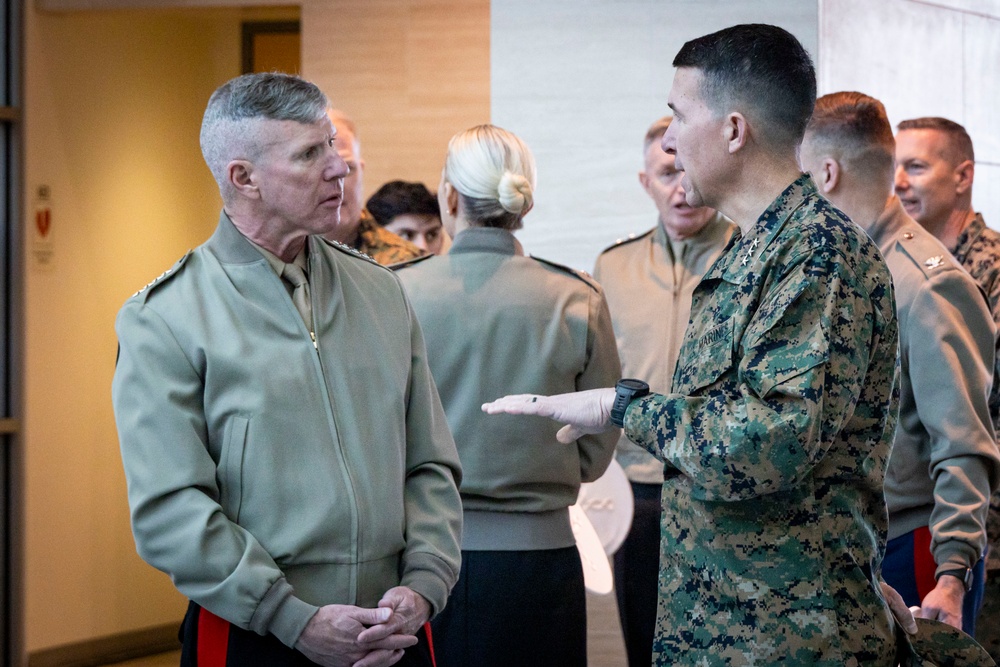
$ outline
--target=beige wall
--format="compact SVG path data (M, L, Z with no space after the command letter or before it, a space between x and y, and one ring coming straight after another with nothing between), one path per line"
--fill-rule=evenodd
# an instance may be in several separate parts
M303 74L324 89L334 105L346 111L358 124L366 167L364 180L366 197L388 180L398 179L424 181L433 191L438 185L448 140L457 132L490 119L490 2L485 0L306 0L302 4Z
M30 242L26 250L25 467L25 643L27 652L180 620L185 603L166 577L138 560L130 534L124 481L110 402L110 386L116 351L113 320L122 302L213 231L220 203L215 185L201 159L196 137L205 103L213 88L239 72L240 18L297 17L297 11L157 10L43 14L26 5L25 63L26 201L29 215L37 186L49 185L52 195L54 256L48 269L34 264Z

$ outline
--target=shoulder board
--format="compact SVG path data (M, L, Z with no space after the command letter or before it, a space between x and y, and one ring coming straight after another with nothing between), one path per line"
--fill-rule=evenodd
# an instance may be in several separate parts
M177 273L190 256L193 250L188 250L175 264L162 273L136 292L129 298L134 298L147 292L162 284Z
M369 262L378 266L381 266L373 257L341 242L328 239L321 236L317 236L320 240L329 246L338 250L344 253Z
M903 231L897 241L906 253L924 274L928 276L939 270L951 267L954 263L947 250L937 243L932 243L908 231Z
M600 254L602 254L618 247L647 237L655 231L655 227L642 233L632 233L625 237L617 239L614 243L602 250Z
M388 268L394 271L406 268L425 261L437 255L427 254L421 256L388 265Z
M591 275L584 271L578 270L555 262L532 255L529 255L530 258L537 261L555 268L561 271L569 274L584 282L593 289L600 290L600 285Z

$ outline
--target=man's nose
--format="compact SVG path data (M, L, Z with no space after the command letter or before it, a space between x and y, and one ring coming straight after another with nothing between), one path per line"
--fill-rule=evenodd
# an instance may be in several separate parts
M906 190L909 186L905 171L902 166L897 166L895 170L894 186L896 190Z
M327 170L327 178L329 179L344 178L349 174L350 170L346 162L335 149L331 151L331 156Z
M669 155L675 155L675 140L671 132L671 128L668 127L663 136L660 143L661 149Z

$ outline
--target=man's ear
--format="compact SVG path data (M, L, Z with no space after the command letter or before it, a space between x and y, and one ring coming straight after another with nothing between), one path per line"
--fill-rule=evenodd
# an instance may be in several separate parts
M226 169L227 179L234 190L245 197L253 199L260 199L260 194L252 163L247 160L233 160L227 165Z
M639 171L638 174L638 178L641 186L648 195L649 191L649 184L650 180L648 176L645 171Z
M749 142L749 126L745 117L740 112L731 112L726 116L723 128L723 134L727 144L729 153L733 154L744 147Z
M967 193L972 187L974 176L974 163L970 160L966 160L956 166L953 172L956 186L956 193L960 195Z
M839 162L832 158L828 157L823 159L818 173L812 175L821 193L827 195L834 191L838 185L841 174Z

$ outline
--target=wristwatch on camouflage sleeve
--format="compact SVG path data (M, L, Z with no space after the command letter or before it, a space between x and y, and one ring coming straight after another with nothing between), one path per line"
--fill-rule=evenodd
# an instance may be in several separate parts
M649 384L637 379L622 378L615 386L616 394L610 414L610 420L613 425L623 428L625 413L629 405L634 399L642 397L649 393Z
M970 566L966 568L959 568L942 571L937 575L936 579L939 579L941 576L948 575L958 578L963 583L965 591L968 592L971 590L973 583L973 570Z

